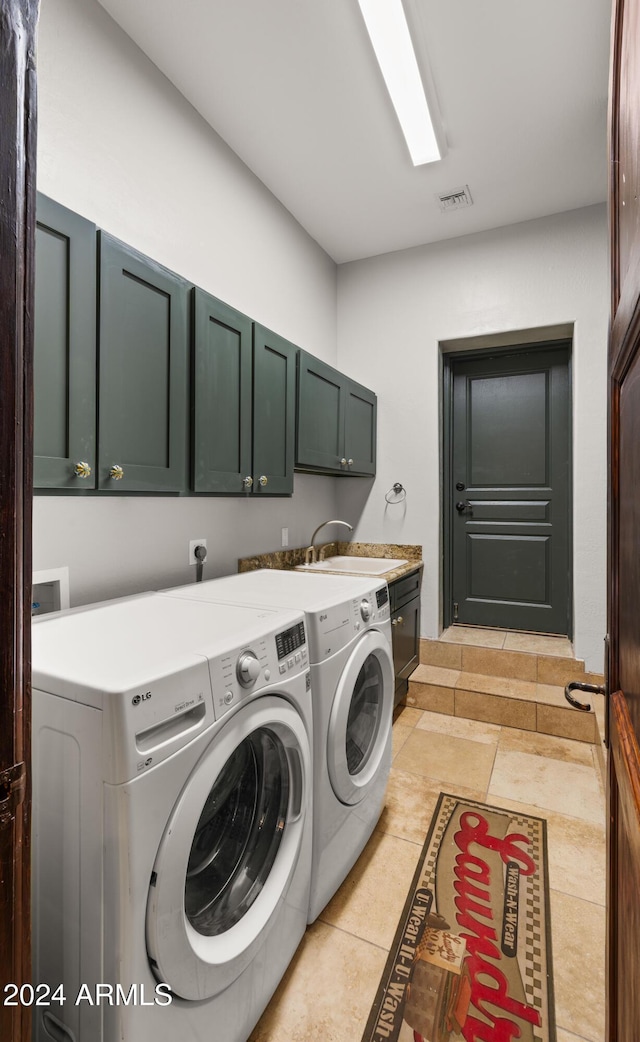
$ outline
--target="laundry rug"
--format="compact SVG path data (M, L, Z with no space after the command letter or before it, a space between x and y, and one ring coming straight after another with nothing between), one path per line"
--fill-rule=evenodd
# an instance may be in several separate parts
M441 793L361 1042L520 1042L555 1042L555 1034L545 821Z

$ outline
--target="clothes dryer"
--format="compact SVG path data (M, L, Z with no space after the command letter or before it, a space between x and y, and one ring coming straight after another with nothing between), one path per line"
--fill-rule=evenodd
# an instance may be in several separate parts
M305 612L311 664L314 746L313 853L309 916L312 923L346 877L363 850L378 821L383 805L391 762L391 743L394 682L388 587L380 578L308 574L293 571L257 570L165 591L171 597L296 608Z
M311 870L312 721L309 666L302 613L202 603L150 595L59 616L44 616L33 626L33 832L34 979L63 999L34 1010L37 1042L245 1042L284 973L306 928Z

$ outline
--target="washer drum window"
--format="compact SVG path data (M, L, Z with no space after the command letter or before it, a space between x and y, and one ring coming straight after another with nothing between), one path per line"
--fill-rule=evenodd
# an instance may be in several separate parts
M394 691L394 683L391 646L385 636L379 631L369 630L358 641L344 668L336 689L328 727L326 755L330 781L336 797L345 804L356 804L362 800L381 769L390 741Z
M306 728L298 711L282 697L267 695L241 707L212 738L183 788L169 819L156 857L147 904L147 950L154 975L182 999L199 1000L218 994L231 984L250 963L273 926L296 869L310 803L311 755Z

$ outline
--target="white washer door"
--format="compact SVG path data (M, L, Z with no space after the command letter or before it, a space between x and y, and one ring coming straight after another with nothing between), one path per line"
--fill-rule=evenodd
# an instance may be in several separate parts
M327 740L327 762L332 787L338 799L345 804L356 804L366 796L368 788L380 768L390 736L394 694L393 670L390 645L382 633L370 629L357 643L347 662L336 689L330 717Z
M147 947L154 974L184 1000L201 1000L222 992L246 968L265 939L278 914L295 870L302 842L311 774L311 755L305 725L293 706L278 696L266 696L240 709L212 739L188 780L170 816L155 860L147 906Z

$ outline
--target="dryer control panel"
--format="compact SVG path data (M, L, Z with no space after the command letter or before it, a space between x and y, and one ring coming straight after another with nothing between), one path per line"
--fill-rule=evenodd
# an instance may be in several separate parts
M336 653L352 641L355 637L371 628L380 629L390 642L390 613L388 589L386 582L380 582L364 593L322 611L308 614L307 619L314 662L320 662Z

